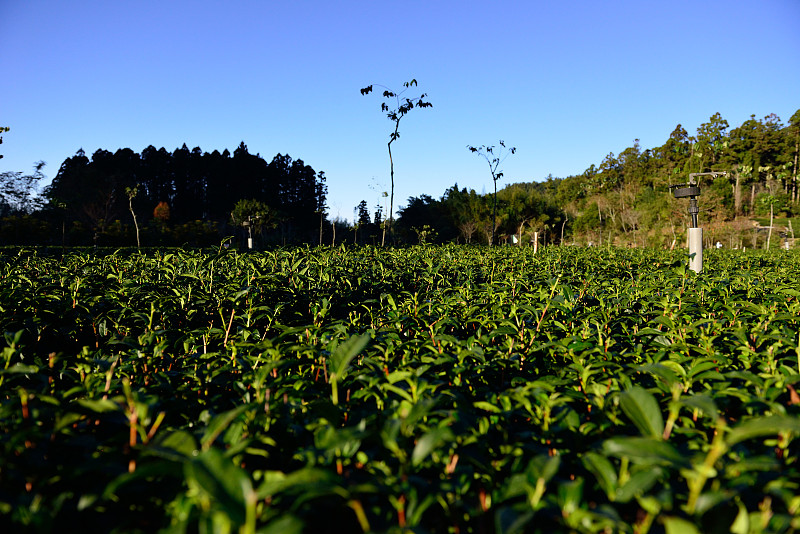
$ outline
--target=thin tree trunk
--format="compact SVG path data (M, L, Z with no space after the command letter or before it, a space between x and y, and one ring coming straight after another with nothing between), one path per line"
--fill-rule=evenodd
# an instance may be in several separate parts
M773 224L774 218L774 214L773 207L774 205L771 201L770 206L770 226L768 232L768 236L765 249L766 247L767 251L770 247L770 244Z
M599 241L598 246L602 246L602 224L603 220L602 217L602 213L599 204L597 204L598 209L599 221L600 224L599 229Z
M129 206L134 222L136 232L137 248L140 248L140 239L138 223L136 217L135 213L132 206L132 197L129 197Z
M792 192L791 197L793 203L797 203L799 199L798 200L797 180L798 152L800 152L800 133L796 139L794 161L793 168Z
M497 180L492 172L493 179L494 185L494 193L492 223L492 233L490 246L493 246L495 241L496 223L497 188Z
M388 144L388 149L390 161L390 178L391 180L390 197L388 227L388 231L391 239L391 234L393 219L393 207L394 185L394 178L393 161L391 149L391 143L393 142L393 138Z

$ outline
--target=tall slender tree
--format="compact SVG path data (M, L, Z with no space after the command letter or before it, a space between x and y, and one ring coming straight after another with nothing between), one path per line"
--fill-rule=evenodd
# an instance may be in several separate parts
M798 157L800 154L800 109L798 109L789 120L790 125L788 129L789 133L789 144L793 150L791 151L792 155L792 179L790 193L791 201L796 204L800 200L800 196L797 183L798 179Z
M495 241L497 204L497 182L503 175L503 171L499 170L499 166L503 163L508 156L516 152L516 147L509 147L504 155L503 152L507 148L503 140L499 140L500 147L482 145L481 147L467 146L468 150L481 156L487 161L492 177L494 185L491 240L490 245L494 245Z
M416 79L403 83L404 90L396 92L382 85L376 85L384 89L382 97L391 103L381 102L381 110L394 125L394 129L390 134L390 138L387 146L389 151L391 187L389 209L388 229L390 236L393 219L394 175L394 170L392 152L392 143L399 138L399 124L403 117L416 107L419 108L425 108L432 107L431 103L424 100L428 95L424 93L416 98L403 97L403 95L410 87L418 85ZM372 92L373 84L361 89L361 95L366 95Z

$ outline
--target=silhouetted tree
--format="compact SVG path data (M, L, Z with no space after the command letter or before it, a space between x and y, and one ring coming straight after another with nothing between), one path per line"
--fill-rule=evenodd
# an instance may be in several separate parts
M425 241L448 241L454 239L458 234L451 222L444 203L440 200L435 199L428 195L422 195L418 197L409 197L407 206L400 209L400 216L397 222L397 226L401 234L407 242L420 242L420 237Z
M497 182L503 176L503 172L498 168L508 156L517 152L515 147L510 147L504 156L503 151L506 147L503 140L499 140L500 148L493 146L487 146L483 145L479 147L467 146L468 150L481 156L487 161L492 176L494 187L494 196L492 218L491 223L492 227L490 245L494 244L495 240L497 209Z
M250 198L268 205L274 221L280 220L284 241L318 242L319 227L324 226L326 194L325 176L299 160L279 154L269 164L259 155L250 153L242 141L232 156L228 151L205 153L198 147L190 150L185 144L171 153L151 146L144 149L141 156L129 149L121 149L114 153L98 149L89 161L82 149L64 162L46 193L53 207L63 207L62 213L69 218L85 221L102 233L111 221L119 219L125 210L134 209L138 219L146 218L145 223L153 217L154 209L162 203L169 206L174 227L191 224L205 232L214 225L200 225L198 221L215 222L223 229L230 221L230 213L237 201ZM136 197L128 198L127 189L137 189Z
M391 106L384 102L381 103L381 110L394 125L394 129L390 134L390 138L387 145L389 154L391 186L389 209L388 229L391 237L391 228L393 220L394 176L394 170L391 146L393 142L399 138L399 124L403 117L416 107L421 108L433 107L431 103L424 101L428 94L423 93L420 97L414 98L401 97L411 86L417 86L416 78L410 81L403 84L404 89L399 92L395 92L384 86L378 84L378 87L384 88L383 97L391 102ZM362 95L371 93L374 85L370 85L360 90Z
M127 198L124 192L124 186L120 191L112 153L101 149L94 153L91 162L85 155L81 148L74 157L66 159L43 195L52 203L63 206L73 218L87 222L101 232L112 219L121 217L127 207Z
M362 200L355 208L356 218L357 224L362 225L367 225L371 224L370 213L369 215L368 206L366 200Z
M140 188L139 202L143 203L141 212L148 213L160 202L166 202L173 198L172 169L172 155L163 148L157 149L151 145L142 151L140 158L140 173L137 180Z

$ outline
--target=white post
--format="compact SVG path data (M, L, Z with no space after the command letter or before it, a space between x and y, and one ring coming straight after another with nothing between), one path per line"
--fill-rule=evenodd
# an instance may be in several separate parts
M703 228L688 228L688 245L690 258L689 263L689 268L696 273L702 272L703 268Z

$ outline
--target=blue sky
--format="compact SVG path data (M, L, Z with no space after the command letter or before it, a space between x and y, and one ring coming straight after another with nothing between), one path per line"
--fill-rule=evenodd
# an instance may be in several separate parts
M0 171L30 171L36 161L46 160L45 174L52 179L63 160L82 148L88 153L127 147L139 152L151 144L171 151L183 144L209 151L236 148L241 141L268 161L280 152L327 173L329 215L352 219L354 206L364 198L372 209L390 187L387 143L392 125L380 111L380 94L361 95L359 89L372 83L398 88L413 77L420 84L408 94L427 93L433 109L415 109L401 121L400 138L393 146L396 173L395 209L412 196L427 194L437 198L452 184L490 193L492 180L485 162L467 150L466 145L493 145L501 139L518 150L505 161L502 184L579 174L611 152L618 154L638 138L643 149L661 145L679 122L692 134L717 111L734 127L750 117L776 113L785 123L800 106L800 0L546 1L261 1L113 1L1 0L0 5L0 125L11 127L1 147Z

